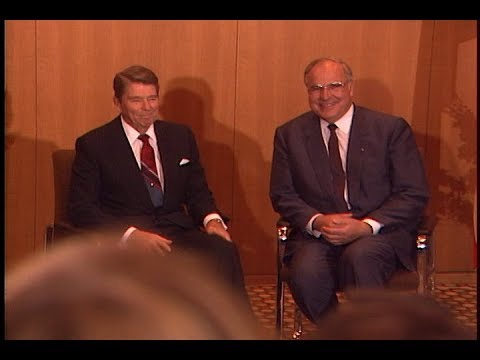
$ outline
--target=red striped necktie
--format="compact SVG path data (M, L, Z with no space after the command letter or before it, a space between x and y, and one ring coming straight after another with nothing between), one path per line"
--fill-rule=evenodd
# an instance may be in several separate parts
M141 169L143 176L144 174L145 179L149 181L151 187L156 187L161 190L162 190L158 174L154 155L154 151L152 147L149 142L149 136L146 134L141 134L138 138L142 141L143 145L141 149Z

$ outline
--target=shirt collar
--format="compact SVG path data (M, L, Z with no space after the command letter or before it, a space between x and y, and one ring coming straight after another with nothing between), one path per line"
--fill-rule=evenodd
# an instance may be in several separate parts
M343 133L347 134L349 133L352 122L354 108L353 103L352 103L350 107L347 111L340 119L335 122L335 124ZM327 128L329 124L328 122L322 119L321 123L323 128Z
M121 120L122 126L129 142L131 144L136 140L137 140L140 133L124 120L123 116L121 114ZM148 129L146 133L152 139L156 142L156 137L153 124L148 128Z

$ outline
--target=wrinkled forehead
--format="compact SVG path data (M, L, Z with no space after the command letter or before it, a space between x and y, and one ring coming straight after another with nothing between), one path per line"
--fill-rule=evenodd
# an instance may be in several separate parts
M346 77L342 65L331 61L324 61L326 62L321 62L315 65L306 76L305 80L307 84L323 84L332 82L337 81L342 82L346 82Z
M146 84L138 82L130 82L126 87L124 93L126 97L147 97L151 96L156 95L158 94L156 86L152 84Z

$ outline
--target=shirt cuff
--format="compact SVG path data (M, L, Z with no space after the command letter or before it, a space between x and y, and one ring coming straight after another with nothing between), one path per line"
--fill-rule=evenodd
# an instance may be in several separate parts
M317 238L318 238L321 236L321 232L313 229L313 223L317 217L318 217L322 214L316 214L311 218L307 224L306 229L307 232L313 236Z
M133 231L137 230L137 228L135 227L129 227L123 235L119 243L119 246L122 248L126 248L127 246L127 241L129 237Z
M373 233L371 234L375 235L378 234L378 233L383 226L384 225L374 220L369 218L364 218L366 219L361 220L371 226Z
M203 224L205 228L207 224L207 223L212 220L217 219L215 220L220 220L220 221L226 231L228 228L219 214L215 213L210 213L212 214L208 214L204 219Z

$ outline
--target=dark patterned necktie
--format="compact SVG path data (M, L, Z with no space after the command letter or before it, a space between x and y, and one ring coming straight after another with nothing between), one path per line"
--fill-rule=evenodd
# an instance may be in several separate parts
M328 147L330 163L331 172L333 177L333 184L336 197L336 201L340 212L344 212L349 211L344 197L345 177L345 173L343 169L340 155L339 151L338 140L336 132L337 126L334 124L329 124L328 127L330 131L330 137L328 143Z
M160 181L158 175L155 159L154 151L152 147L149 142L149 137L147 134L143 134L138 137L143 143L141 150L141 170L148 188L152 201L155 206L161 206L163 202L163 192Z

